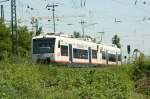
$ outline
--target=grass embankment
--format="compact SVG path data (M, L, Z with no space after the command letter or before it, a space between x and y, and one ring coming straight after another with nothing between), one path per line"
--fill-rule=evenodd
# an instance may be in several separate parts
M0 98L3 99L132 99L136 98L140 95L136 96L133 91L134 89L134 85L133 81L130 80L129 73L129 69L124 66L123 67L119 67L97 68L76 68L58 67L50 65L37 65L37 64L26 61L16 64L12 64L8 62L0 62Z

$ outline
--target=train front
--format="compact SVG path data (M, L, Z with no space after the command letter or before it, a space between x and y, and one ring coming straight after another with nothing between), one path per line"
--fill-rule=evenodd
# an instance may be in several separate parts
M55 50L55 44L56 38L51 36L35 36L37 37L33 37L32 40L32 59L37 62L46 63L48 63L52 61L53 60L55 60L54 54Z

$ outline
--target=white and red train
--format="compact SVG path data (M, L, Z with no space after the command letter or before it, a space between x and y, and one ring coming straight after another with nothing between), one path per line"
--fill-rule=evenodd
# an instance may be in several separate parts
M90 65L111 64L121 64L121 51L119 48L111 46L106 46L108 45L94 43L88 40L83 40L75 38L71 38L59 35L59 36L54 34L50 35L51 34L45 34L47 35L42 35L34 37L33 36L32 43L32 56L33 60L38 61L42 61L50 63L58 63L77 64L81 64L85 65L86 64Z

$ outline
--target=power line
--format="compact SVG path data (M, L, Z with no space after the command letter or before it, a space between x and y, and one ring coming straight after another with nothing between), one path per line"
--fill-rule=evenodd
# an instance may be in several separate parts
M122 5L126 7L128 6L132 7L134 6L128 3L122 2L118 0L110 0L112 1ZM142 9L137 6L134 7L137 8L137 9L145 11L145 13L149 14L150 12L148 10ZM133 1L134 3L135 6L135 1ZM137 2L136 3L137 5Z

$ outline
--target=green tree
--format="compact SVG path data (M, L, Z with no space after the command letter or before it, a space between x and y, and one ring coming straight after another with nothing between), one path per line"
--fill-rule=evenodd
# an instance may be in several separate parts
M85 38L87 38L91 39L92 42L96 43L96 38L94 38L88 35L86 35Z
M118 36L119 35L114 35L114 37L112 39L112 44L116 45L118 48L121 48L120 39Z
M19 54L22 56L28 56L31 49L31 44L32 36L30 34L30 32L29 32L27 27L25 26L21 26L23 27L18 27L19 39Z
M81 36L81 34L80 33L75 31L73 35L74 38L80 38Z
M10 29L8 27L7 28L5 24L1 24L0 22L0 60L4 59L6 55L7 56L10 55L11 49L11 43L12 39L11 41L11 36Z
M8 28L5 24L1 24L0 22L0 60L2 60L9 57L11 53L12 47L12 36L9 26ZM30 32L29 32L27 27L25 26L19 26L18 29L19 39L18 43L19 41L18 45L19 43L18 47L18 51L20 56L28 56L31 50L31 44L32 36Z

